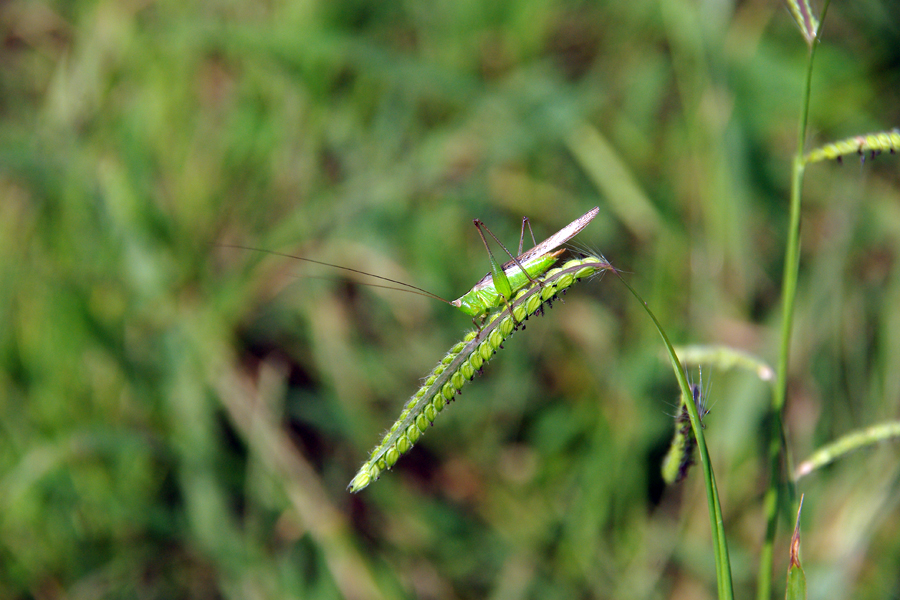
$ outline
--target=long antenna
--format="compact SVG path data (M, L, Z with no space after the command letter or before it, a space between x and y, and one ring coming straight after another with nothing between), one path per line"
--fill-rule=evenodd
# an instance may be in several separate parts
M451 305L449 301L433 293L419 287L400 281L362 271L357 269L298 256L271 250L264 249L240 245L228 244L216 244L220 247L239 249L261 252L330 267L335 268L400 285L407 289L369 284L373 287L379 287L403 292L414 293L435 299Z

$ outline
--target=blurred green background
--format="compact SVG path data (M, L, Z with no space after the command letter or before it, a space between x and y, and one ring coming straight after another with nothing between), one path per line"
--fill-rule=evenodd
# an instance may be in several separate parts
M724 343L775 361L790 158L795 142L806 47L784 6L777 2L514 0L510 2L337 0L184 2L137 0L46 2L23 0L0 4L0 544L0 598L548 598L710 598L715 588L706 501L697 475L664 490L658 468L671 434L678 389L647 316L613 277L576 286L553 310L514 337L395 470L355 497L344 487L426 373L472 323L461 312L424 298L358 285L334 270L219 245L242 244L308 256L400 279L455 299L490 267L471 220L478 217L513 245L522 215L529 215L540 239L597 204L602 213L575 241L605 254L645 296L675 343ZM850 429L897 417L900 406L900 161L887 156L809 167L804 197L803 252L786 421L794 462ZM896 445L860 452L804 480L803 553L812 598L900 598L900 467ZM900 125L900 12L895 2L832 3L814 77L810 144ZM762 449L770 389L750 373L707 370L713 405L706 432L718 479L739 597L751 597L764 526L761 498L767 475ZM782 523L774 582L780 597L790 535Z

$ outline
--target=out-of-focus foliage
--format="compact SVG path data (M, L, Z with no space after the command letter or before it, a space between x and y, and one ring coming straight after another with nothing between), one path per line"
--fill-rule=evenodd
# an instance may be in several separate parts
M806 47L784 5L771 2L450 2L418 1L196 2L11 0L0 5L0 577L2 598L627 598L710 597L715 587L706 503L696 477L664 490L658 468L669 441L677 390L651 324L612 277L580 287L514 338L397 468L357 497L345 493L347 482L423 376L471 323L457 310L422 298L336 280L342 273L216 245L237 243L310 256L420 285L447 298L462 294L490 268L471 220L478 216L512 246L525 213L541 237L598 203L603 212L576 240L602 252L643 292L675 343L726 344L774 361L788 184ZM788 444L798 458L850 430L895 417L900 409L900 162L887 154L870 162L810 165L806 175L801 281L787 410ZM882 598L898 594L897 449L887 446L852 456L804 481L804 561L811 597ZM900 20L894 4L865 1L831 6L813 83L812 146L900 124ZM722 498L738 596L749 597L761 538L762 439L769 388L749 374L714 372L706 434Z

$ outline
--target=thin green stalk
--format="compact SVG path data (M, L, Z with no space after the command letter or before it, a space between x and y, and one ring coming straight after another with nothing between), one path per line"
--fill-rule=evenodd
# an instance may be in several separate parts
M790 216L783 279L782 317L779 354L776 370L777 378L773 398L771 435L768 445L770 479L764 500L767 521L766 536L761 550L757 592L757 600L768 600L771 596L775 536L777 532L778 509L782 501L782 483L783 479L782 458L789 460L785 438L782 417L786 396L789 357L799 265L801 193L805 167L804 150L808 124L811 90L811 83L815 52L830 0L825 0L815 37L810 43L798 132L797 149L793 162L790 196ZM793 497L795 491L792 485L788 488Z
M708 506L715 549L718 595L720 599L734 599L733 587L729 556L725 534L723 518L715 480L707 447L700 415L688 383L685 371L674 349L661 325L645 301L616 270L612 269L622 282L641 304L652 320L663 340L683 396L682 401L687 408L698 449L707 491Z

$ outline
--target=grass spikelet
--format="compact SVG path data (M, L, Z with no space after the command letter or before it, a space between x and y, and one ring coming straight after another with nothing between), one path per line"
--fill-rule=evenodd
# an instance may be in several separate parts
M891 130L847 138L815 149L806 154L804 162L808 164L830 159L836 159L840 161L841 157L852 154L859 154L863 162L868 154L871 159L883 152L895 153L900 147L900 129L895 128Z
M579 280L594 276L612 268L603 256L589 256L568 261L561 266L548 271L534 283L522 289L510 302L515 321L511 317L506 306L494 312L479 332L474 330L467 333L461 342L454 345L431 372L421 387L409 400L398 418L349 484L348 491L355 493L367 487L385 471L393 467L402 455L409 451L446 405L458 394L465 383L474 377L525 319L536 314L541 314L544 303L552 300Z
M808 0L786 0L788 7L808 45L811 45L815 40L819 26L819 21L813 14Z
M775 374L774 369L761 359L744 351L722 345L690 345L688 346L676 346L675 350L685 366L693 365L710 364L720 371L726 371L737 368L753 372L763 381L774 381Z
M859 449L893 439L900 438L900 422L892 421L871 426L867 428L849 433L816 451L796 468L794 478L797 480Z
M663 478L667 485L677 484L685 478L691 465L694 465L694 454L697 444L691 425L687 407L683 401L675 418L675 433L668 452L664 458L661 470ZM702 423L703 417L709 412L704 395L702 384L690 384L693 400Z

